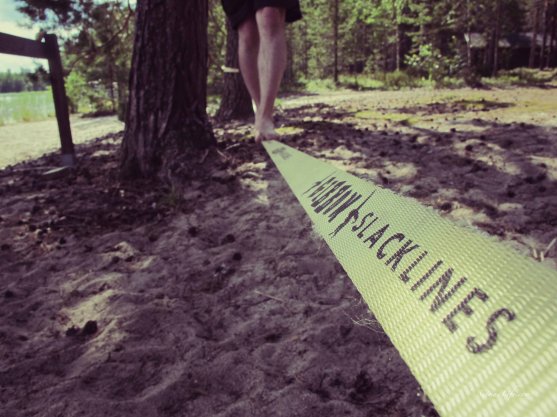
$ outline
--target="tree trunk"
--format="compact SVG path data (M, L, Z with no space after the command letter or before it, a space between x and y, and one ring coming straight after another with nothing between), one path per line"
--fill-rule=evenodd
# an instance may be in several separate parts
M119 80L117 84L117 93L118 101L117 114L119 120L125 122L127 112L128 102L128 92L127 87L123 81Z
M224 79L224 86L220 106L215 117L219 120L225 121L246 119L254 116L251 98L243 80L242 76L240 72L225 72L223 73ZM231 69L239 69L238 46L238 32L233 29L227 18L226 24L227 30L226 52L225 65Z
M488 71L493 68L493 60L494 56L493 49L493 44L495 36L494 33L494 28L490 27L486 29L486 47L484 51L484 67L486 71Z
M468 70L471 74L473 69L472 68L473 64L472 59L472 26L470 8L470 0L466 0L465 6L466 8L465 19L466 17L466 30L468 37L468 42L466 42L466 58Z
M129 86L129 102L126 119L126 126L122 146L121 172L124 177L151 177L161 173L162 168L176 166L175 162L195 149L208 147L216 143L206 112L207 54L207 29L208 7L206 0L138 0L136 12L136 28Z
M114 88L114 68L112 63L113 61L111 56L109 55L108 73L109 77L109 93L111 104L111 108L112 112L116 112L117 108L116 104L116 100Z
M393 22L395 25L395 61L396 71L401 71L401 45L402 41L401 26L401 18L402 8L399 9L399 6L395 2L393 5Z
M537 39L539 27L538 10L537 0L532 0L533 26L531 45L529 60L529 67L534 69L535 64L535 60L537 44Z
M304 47L303 56L303 70L304 76L306 80L309 79L309 65L310 53L311 43L308 38L308 33L307 24L304 24L304 28L303 43Z
M399 71L401 70L401 45L402 41L401 28L399 24L397 24L396 27L396 46L395 50L396 56L396 70Z
M287 51L287 63L282 80L282 84L287 88L294 86L296 84L295 69L296 62L295 61L295 56L292 41L292 35L289 33L287 33L286 41Z
M339 79L338 62L338 37L339 15L339 0L333 0L333 47L334 61L333 76L335 84L338 84Z
M542 36L543 41L542 42L542 47L540 53L540 58L539 67L541 71L544 68L545 62L545 57L547 44L548 30L548 20L549 4L549 0L544 0L543 6L542 19L543 28L542 31L543 35Z
M554 58L556 47L555 49L555 45L557 40L557 2L553 0L551 10L551 21L550 25L551 29L550 37L549 50L547 56L547 61L546 66L552 68L555 62Z
M499 66L499 43L501 35L501 6L502 0L497 0L496 4L495 17L496 18L495 25L493 40L493 61L492 76L496 77L498 72Z

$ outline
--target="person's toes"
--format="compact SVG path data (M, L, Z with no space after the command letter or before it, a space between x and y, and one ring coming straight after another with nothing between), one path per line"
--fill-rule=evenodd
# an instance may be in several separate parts
M255 126L255 141L260 144L264 140L277 140L280 136L276 131L272 122L268 120L262 120L257 118Z
M259 131L258 131L255 137L256 142L259 143L263 141L277 140L279 138L279 134L273 129L269 129L271 130Z
M268 131L267 131L264 136L265 136L265 140L276 140L279 138L279 134L273 129Z

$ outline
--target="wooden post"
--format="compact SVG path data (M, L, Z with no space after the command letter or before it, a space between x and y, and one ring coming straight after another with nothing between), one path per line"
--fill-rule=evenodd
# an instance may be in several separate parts
M74 166L76 162L75 154L70 125L67 97L65 91L63 69L56 35L47 33L44 37L45 41L45 45L48 55L49 69L53 96L61 143L62 159L62 166Z
M45 59L48 59L50 71L51 84L60 136L61 140L62 154L62 165L70 167L75 165L75 155L70 126L68 107L65 91L62 65L56 35L48 34L44 36L45 43L15 36L3 33L0 33L0 53Z

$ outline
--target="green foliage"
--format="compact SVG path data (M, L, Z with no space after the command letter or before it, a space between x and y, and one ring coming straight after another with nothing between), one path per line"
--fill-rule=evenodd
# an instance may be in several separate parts
M12 74L9 70L8 72L0 74L0 93L17 92L26 91L26 78L25 74Z
M132 54L135 12L129 2L121 0L109 1L79 0L18 0L19 10L41 25L43 30L58 32L62 41L63 62L68 78L72 111L84 110L103 113L112 112L123 116L127 99L128 79ZM59 25L65 26L66 31L59 32ZM81 97L76 96L78 90Z
M106 2L96 4L88 9L88 13L82 17L80 30L75 36L67 40L64 47L66 67L72 72L78 72L77 79L84 80L88 88L82 87L84 95L84 103L88 102L91 111L99 113L115 112L123 117L127 100L127 89L133 45L134 10L119 2Z
M500 10L495 0L463 0L459 1L437 0L343 0L339 2L338 27L338 71L355 80L347 87L357 89L380 88L377 83L372 86L364 86L360 80L374 79L383 83L383 88L403 88L414 85L451 86L467 85L476 86L480 85L479 73L493 73L496 29L499 24L499 36L532 30L532 8L536 8L539 14L542 2L533 2L525 0L500 0ZM308 0L303 11L305 16L303 21L293 24L289 29L291 52L294 80L288 80L294 84L300 80L325 80L333 75L334 30L335 18L332 12L335 0ZM465 38L467 33L477 33L487 41L485 47L469 52ZM311 89L328 88L327 81L304 81ZM497 67L502 68L508 64L502 50ZM553 7L551 14L557 13L557 3ZM344 88L348 84L340 80L340 86ZM393 72L392 76L380 75Z
M434 88L462 88L468 86L477 87L481 86L478 84L471 84L465 79L461 77L454 77L446 76L434 82L433 85Z
M551 85L557 85L557 69L549 70L543 70L524 68L518 68L512 70L504 71L500 71L497 77L486 77L481 81L486 85L496 87L530 86Z
M367 91L372 90L395 90L418 87L431 86L429 82L420 77L411 76L407 71L395 71L391 72L378 72L372 75L341 75L339 78L339 83L335 84L332 78L308 80L301 79L302 90L312 93L317 93L330 91L349 90Z
M15 0L18 10L27 15L34 21L47 23L50 29L54 28L60 25L70 27L78 25L94 6L96 0Z
M80 107L83 107L84 103L85 96L84 92L86 87L86 81L83 76L76 72L72 72L65 80L66 93L68 100L71 113L77 113Z
M419 47L417 52L406 57L406 63L411 71L417 75L424 75L428 77L428 79L436 82L441 81L447 76L455 75L460 69L462 65L459 56L444 56L439 49L430 44L422 44Z
M375 74L372 76L365 74L355 74L353 75L340 75L340 80L339 85L346 88L359 91L383 89L385 87L384 78L379 77Z
M220 0L209 0L208 37L208 48L209 52L208 61L208 92L210 95L219 94L223 86L223 72L221 68L225 64L226 48L226 28L225 15Z
M387 89L396 89L416 87L419 85L420 81L418 78L412 76L408 73L404 71L395 71L381 74L384 85Z
M302 79L301 81L303 86L306 91L316 93L328 91L332 91L337 89L337 87L332 79L320 79L306 80Z
M111 100L105 88L98 88L98 84L93 83L89 83L81 73L74 71L65 79L66 88L66 92L68 99L71 113L109 113L112 111L111 106Z
M45 90L49 84L48 77L46 72L40 65L34 72L24 71L17 73L13 73L10 71L0 73L0 93L20 92L27 91L36 91Z

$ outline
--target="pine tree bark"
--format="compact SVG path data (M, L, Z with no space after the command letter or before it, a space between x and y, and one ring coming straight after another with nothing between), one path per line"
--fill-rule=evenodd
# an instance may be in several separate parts
M531 9L533 20L533 27L531 45L529 60L529 67L534 69L535 64L535 60L537 44L537 40L539 28L539 17L538 4L537 0L532 0L532 9Z
M502 0L497 0L495 10L495 26L493 40L493 61L492 76L496 77L499 69L499 43L501 36L501 12Z
M296 56L294 55L294 51L291 33L287 33L286 43L287 47L287 64L284 73L282 83L286 88L291 87L296 85L295 66L295 62Z
M311 43L308 38L308 31L306 22L304 19L303 32L303 40L302 44L304 45L302 54L303 58L302 65L302 71L306 80L310 78L309 66Z
M463 33L465 35L461 39L459 51L462 61L466 63L463 73L465 79L467 83L473 83L475 72L473 67L474 65L472 51L472 15L471 11L470 0L465 0L460 3L459 18L456 27L457 32ZM465 41L467 37L468 41Z
M543 6L542 19L542 25L543 23L542 32L542 47L540 51L540 58L539 67L541 71L544 68L545 64L545 57L547 45L548 31L548 20L549 4L549 0L544 0Z
M468 42L466 42L466 60L469 73L473 72L472 51L472 27L470 7L470 0L466 0L465 4L466 10L465 16L466 22L465 26L468 37Z
M549 50L547 56L546 67L553 67L555 60L555 50L556 50L555 46L557 39L557 1L553 1L551 7L551 13L550 11L551 18L550 28L551 27L549 46Z
M393 3L393 22L395 26L394 30L395 32L395 61L396 71L401 71L401 45L402 41L401 24L401 15L402 11L396 3Z
M224 87L220 105L215 118L221 121L240 120L249 118L254 116L251 98L242 78L241 72L224 72ZM226 27L227 25L227 36L225 66L231 69L239 69L238 46L238 33L232 27L227 18Z
M129 97L124 137L122 145L121 172L124 177L152 177L160 174L163 169L172 166L174 162L194 149L205 148L216 143L206 112L207 54L207 29L208 9L207 0L138 0L136 14L136 29L129 87Z
M339 33L338 35L339 23L339 0L333 0L333 60L333 79L335 84L338 84L339 80L338 59L338 39Z

